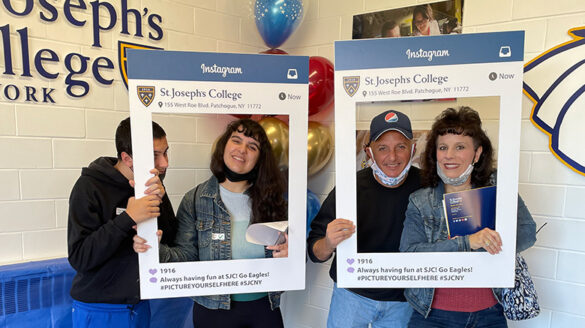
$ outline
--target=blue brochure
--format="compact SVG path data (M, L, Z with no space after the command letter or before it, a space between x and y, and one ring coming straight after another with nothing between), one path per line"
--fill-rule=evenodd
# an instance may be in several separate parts
M449 237L470 235L487 227L495 231L496 203L496 186L486 187L445 194L443 201L444 208Z

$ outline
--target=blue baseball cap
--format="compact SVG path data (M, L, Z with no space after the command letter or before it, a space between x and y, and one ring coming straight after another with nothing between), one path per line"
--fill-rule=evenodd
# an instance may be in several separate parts
M397 131L401 133L408 139L412 140L413 138L411 123L408 117L404 114L398 111L394 110L388 110L374 117L371 122L370 127L370 143L376 140L384 133L388 131Z

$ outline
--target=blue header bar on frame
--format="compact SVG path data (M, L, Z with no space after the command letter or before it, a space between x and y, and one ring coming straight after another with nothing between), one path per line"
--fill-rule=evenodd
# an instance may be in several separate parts
M455 34L434 36L372 39L341 41L335 41L335 71L384 68L444 65L523 61L524 53L524 31L512 31L510 32L480 33L474 34Z
M277 83L308 84L309 57L302 56L247 54L213 53L128 49L128 79L172 80L187 81L253 82L262 83Z

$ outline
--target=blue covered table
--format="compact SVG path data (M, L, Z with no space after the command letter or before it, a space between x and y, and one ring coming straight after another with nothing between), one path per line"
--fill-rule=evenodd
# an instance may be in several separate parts
M71 327L71 309L72 299L69 292L75 272L69 264L66 258L57 259L0 266L0 328L9 327L27 328L56 327ZM151 300L151 327L191 327L192 300L188 298Z

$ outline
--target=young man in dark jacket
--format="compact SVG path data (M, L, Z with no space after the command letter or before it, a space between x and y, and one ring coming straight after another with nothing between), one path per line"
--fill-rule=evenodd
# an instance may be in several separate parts
M138 257L132 248L135 225L150 218L158 217L158 228L164 231L162 242L168 244L173 242L177 227L173 209L162 183L168 164L167 150L168 146L165 132L157 123L153 122L153 139L155 168L151 171L154 175L148 182L144 198L134 199L132 149L129 117L120 123L116 131L117 158L109 157L100 157L85 168L72 190L69 203L68 234L68 260L77 273L72 283L71 294L74 300L73 309L73 327L147 327L150 319L150 310L148 302L140 301L138 265Z

